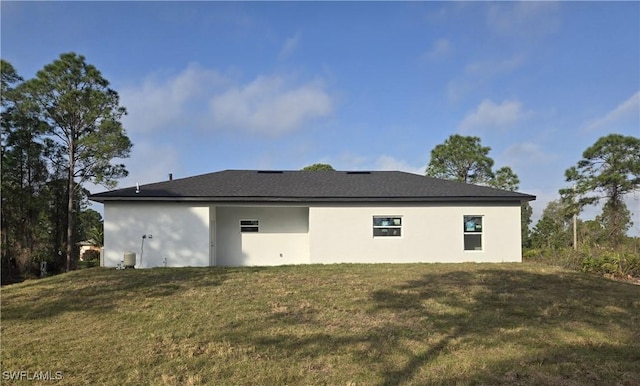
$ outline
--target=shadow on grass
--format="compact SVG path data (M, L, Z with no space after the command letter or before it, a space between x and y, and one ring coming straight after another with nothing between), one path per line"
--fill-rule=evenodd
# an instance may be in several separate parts
M33 319L53 317L61 313L79 311L100 314L111 311L121 303L123 299L138 300L148 298L157 298L170 296L184 290L220 286L236 268L161 268L130 270L119 270L104 268L92 268L55 276L50 278L28 281L2 290L3 303L2 308L2 320L23 319Z
M411 281L390 289L378 290L372 294L377 310L394 310L424 321L425 328L446 333L440 342L416 355L412 355L406 364L395 370L386 372L383 384L402 384L412 379L417 372L444 352L451 344L481 347L495 345L513 340L507 335L515 332L518 343L537 353L533 358L503 359L497 361L487 360L487 370L473 370L469 376L450 378L451 382L470 382L479 377L490 382L517 382L518 368L532 361L542 366L546 362L554 365L569 362L583 362L584 374L566 374L567 379L578 377L588 382L599 379L592 366L602 365L601 360L608 357L631 364L639 362L640 353L631 349L630 343L638 341L638 301L627 293L617 291L624 285L577 273L549 274L545 275L523 271L495 270L480 270L473 274L465 271L436 275L425 275L422 280ZM616 345L590 344L589 334L613 326L629 331L631 337L626 348ZM526 384L542 382L563 383L554 377L545 379L549 374L528 374L523 380ZM566 344L559 330L584 336L585 344ZM511 367L510 379L496 377L496 372ZM420 339L424 334L416 330L414 338ZM624 374L619 374L619 382L625 382ZM526 378L541 376L538 380ZM546 330L548 335L539 335Z
M207 370L217 362L221 384L229 377L241 382L256 376L256 384L347 384L353 381L358 384L636 384L640 374L640 287L572 272L500 265L440 266L407 265L333 266L310 266L263 268L162 268L126 271L90 269L2 289L2 318L18 325L30 319L44 319L67 312L95 313L100 319L108 312L126 310L124 321L146 304L146 299L174 297L179 306L169 313L148 313L158 321L152 332L165 348L154 354L153 365L180 366L190 360L181 356L195 346L208 357L190 359ZM143 346L150 338L144 334L135 343ZM192 291L196 296L179 297L182 291ZM233 378L233 374L247 374L245 378Z
M352 315L372 324L357 331L330 328L317 310L303 308L277 312L270 316L272 324L298 326L303 333L289 333L267 334L259 330L243 330L241 323L231 327L227 337L240 343L256 345L259 349L302 358L318 358L338 352L349 352L366 369L381 376L380 384L391 385L418 383L430 377L424 374L434 368L447 367L440 359L446 355L449 367L458 358L468 363L469 369L441 375L438 380L453 384L576 384L602 383L635 384L640 371L640 351L638 347L640 336L640 287L570 272L534 273L524 270L481 269L474 271L460 271L426 274L419 279L371 291L365 315ZM499 354L494 357L480 358L463 358L478 352ZM621 335L607 341L606 334L612 331L623 331Z

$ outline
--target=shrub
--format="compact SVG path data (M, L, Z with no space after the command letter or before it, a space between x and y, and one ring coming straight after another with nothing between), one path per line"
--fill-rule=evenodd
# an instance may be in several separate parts
M100 252L96 250L88 250L86 251L85 251L82 257L83 257L83 260L88 262L93 261L99 261L100 257Z
M85 252L82 256L83 260L78 262L78 269L86 268L90 268L99 266L100 262L100 252L96 250L89 250Z
M523 257L523 261L547 264L547 265L556 266L568 269L577 270L581 270L582 266L581 256L572 249L562 248L564 249L531 249L524 252Z
M573 270L586 272L598 275L604 275L621 278L640 277L640 256L629 249L617 250L595 248L583 249L585 250L576 251L569 249L531 249L524 252L523 257L523 261L547 264Z
M523 260L530 261L536 261L543 258L541 250L534 248L530 249L528 249L523 252Z
M640 256L627 252L601 251L603 252L589 254L584 257L582 263L582 271L587 272L624 278L630 277L640 277Z

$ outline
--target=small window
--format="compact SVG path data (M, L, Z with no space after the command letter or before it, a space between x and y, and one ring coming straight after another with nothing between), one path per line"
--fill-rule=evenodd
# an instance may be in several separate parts
M464 240L464 251L482 251L483 216L464 216L463 228Z
M259 220L240 220L240 229L242 233L254 233L259 232Z
M373 216L373 237L400 237L401 235L402 221L402 217L393 217Z

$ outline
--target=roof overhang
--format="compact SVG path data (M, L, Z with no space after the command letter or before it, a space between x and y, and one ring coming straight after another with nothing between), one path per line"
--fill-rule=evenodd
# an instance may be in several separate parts
M536 196L526 195L522 197L471 197L467 196L433 197L102 197L90 196L89 199L93 201L102 203L111 202L208 202L225 204L244 203L290 203L294 204L307 203L438 203L449 202L453 203L470 202L478 203L481 202L503 202L501 203L526 202L535 200Z

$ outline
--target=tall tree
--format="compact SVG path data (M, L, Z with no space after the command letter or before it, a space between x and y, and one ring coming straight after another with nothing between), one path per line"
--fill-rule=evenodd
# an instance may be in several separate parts
M42 138L44 128L40 121L29 112L30 101L24 96L22 79L10 63L3 60L1 64L2 76L1 104L2 114L2 180L1 184L2 194L1 220L3 277L6 279L11 267L16 267L19 273L25 273L32 269L33 258L41 258L48 253L48 240L46 216L47 201L44 192L48 178L47 164L45 158L46 144Z
M622 241L630 225L630 219L629 212L624 202L624 195L640 188L640 138L615 134L611 134L600 138L582 153L583 159L565 172L566 181L575 183L573 188L561 189L560 193L566 201L575 203L577 212L585 206L598 203L602 200L605 200L600 220L607 231L611 242L616 244Z
M523 248L527 248L531 247L531 231L529 227L532 222L533 209L528 201L521 204L521 242Z
M104 241L103 220L100 213L90 208L86 208L80 212L78 218L78 231L80 239L84 241L93 241L95 245L102 246Z
M23 79L18 73L11 63L8 62L3 59L0 59L0 90L3 96L4 95L14 89L15 85L23 81ZM5 102L8 103L8 101L3 100L2 106L5 107Z
M503 167L495 171L493 178L486 183L490 186L499 189L514 191L518 190L520 181L515 172L509 167ZM531 224L532 208L528 202L521 203L521 240L523 247L528 247L530 244L530 236L529 225Z
M502 167L495 172L493 178L487 182L488 185L495 188L500 189L512 191L516 191L519 187L520 180L513 170L509 167Z
M303 171L335 171L335 169L329 164L319 163L315 163L315 164L307 166L301 169Z
M558 200L549 202L543 212L542 216L535 226L531 234L531 244L533 248L548 249L558 249L567 248L571 245L570 216L567 215L567 208L562 201Z
M488 154L491 148L482 146L479 137L464 136L453 134L444 143L436 146L431 152L431 158L425 174L434 177L468 183L481 184L504 190L515 191L519 188L519 179L516 173L509 167L503 167L493 172L494 161ZM531 221L532 209L529 202L521 203L521 237L523 246L529 246L529 225Z
M132 145L121 124L120 120L126 112L125 108L119 105L119 97L116 91L109 88L109 83L94 66L86 63L83 56L72 53L65 53L52 63L47 65L37 73L35 78L25 83L27 93L34 103L39 119L47 124L51 138L64 150L67 186L66 198L67 202L66 269L70 270L73 247L74 211L74 194L88 181L110 187L115 186L115 180L128 174L123 164L111 163L114 158L128 158Z
M0 58L0 108L1 118L0 122L2 131L1 141L2 139L2 149L3 155L7 145L6 142L11 131L14 126L15 99L15 89L23 80L11 63L10 63Z
M464 136L453 134L442 144L437 145L431 152L431 158L428 166L426 170L426 175L433 177L446 179L469 183L485 183L493 178L493 174L492 169L494 162L488 155L491 147L482 147L480 137Z

